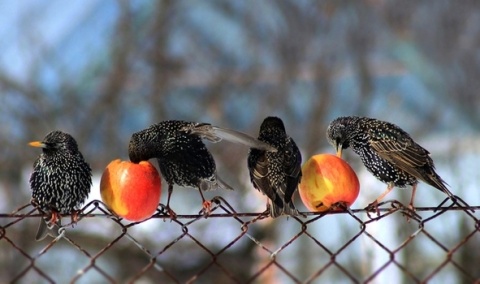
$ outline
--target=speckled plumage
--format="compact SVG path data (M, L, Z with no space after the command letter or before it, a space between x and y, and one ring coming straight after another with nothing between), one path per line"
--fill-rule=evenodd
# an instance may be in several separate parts
M134 133L130 141L129 150L130 160L135 163L153 158L157 158L161 173L168 184L177 184L181 186L185 186L198 187L202 181L209 185L208 189L213 188L216 175L215 170L215 161L200 137L196 135L192 135L187 132L182 130L185 127L193 127L198 124L175 120L170 120L155 124L144 130Z
M215 161L201 139L217 142L224 140L268 151L277 151L273 147L246 134L238 131L219 127L206 123L189 122L180 120L168 120L153 125L132 135L129 145L129 157L132 162L136 163L154 158L158 161L160 172L168 184L168 190L167 209L174 219L176 214L170 209L169 204L174 184L198 188L203 201L203 207L208 215L210 209L210 202L204 200L202 191L219 188L233 190L230 186L217 177Z
M378 120L373 118L349 116L350 117L340 117L332 121L328 127L327 132L327 138L330 144L334 146L340 156L341 151L350 147L355 153L359 155L366 168L378 179L383 182L388 184L387 191L376 200L377 204L394 187L403 187L410 185L413 187L412 198L409 205L413 207L414 196L418 180L421 180L445 193L452 198L453 196L442 179L435 171L435 167L429 152L414 141L409 134L396 125L388 122Z
M80 151L74 138L69 134L59 131L53 131L46 136L43 141L30 143L31 146L42 148L42 152L34 163L34 169L30 179L30 184L32 192L32 198L42 211L54 214L51 221L55 221L55 214L71 214L78 210L85 201L89 194L92 183L90 166L84 159Z
M174 184L198 188L204 202L202 191L218 188L233 189L219 179L218 180L216 169L215 161L203 142L201 136L190 132L191 129L204 126L209 124L182 121L180 120L168 120L153 125L148 128L133 134L129 144L129 156L131 161L135 163L153 158L157 159L161 173L168 184L169 188L167 207L170 211L169 203Z
M153 125L148 128L133 134L130 141L129 148L129 156L131 161L135 163L153 158L157 158L162 175L169 185L176 184L182 186L199 187L203 184L202 190L208 190L218 187L215 162L213 157L206 147L201 138L197 135L188 133L185 129L202 125L198 123L177 120L168 120Z
M251 149L248 158L248 167L251 181L256 189L264 193L269 199L270 215L275 218L283 214L295 216L299 214L293 203L292 197L297 188L302 176L301 167L301 154L293 139L286 134L285 128L281 119L276 117L267 117L263 122L260 127L258 140L262 141L276 148L277 152L272 152L255 149Z

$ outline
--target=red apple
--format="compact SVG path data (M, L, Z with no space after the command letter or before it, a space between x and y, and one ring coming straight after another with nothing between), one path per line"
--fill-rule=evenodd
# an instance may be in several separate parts
M307 208L313 212L322 212L331 209L335 205L342 203L349 207L356 199L359 193L359 181L357 176L351 167L342 159L334 155L328 154L319 154L311 157L302 167L302 179L299 188L299 193L302 201Z
M142 221L152 216L159 204L161 192L161 179L157 170L149 161L142 161L137 164L127 161L122 161L118 159L109 163L102 175L100 185L101 197L103 202L114 212L119 216L131 221Z

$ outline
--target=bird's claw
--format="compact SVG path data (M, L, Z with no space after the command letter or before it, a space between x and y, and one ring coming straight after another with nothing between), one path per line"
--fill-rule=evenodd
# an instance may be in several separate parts
M166 211L167 211L169 216L171 220L175 220L177 219L177 215L170 207L166 207Z
M407 207L403 207L402 210L403 215L407 217L406 218L407 222L410 222L411 219L415 219L420 220L422 219L422 217L416 213L416 210L414 206L410 203Z
M374 212L378 215L376 216L380 216L379 204L376 199L375 201L371 203L364 209L368 212Z
M202 210L204 213L205 217L208 217L211 213L212 202L207 200L205 200L204 202L203 200L202 207L203 207Z
M71 215L71 220L72 228L80 219L80 211L78 210L74 210Z
M48 228L50 228L54 225L58 223L60 219L60 216L58 212L52 210L50 214L50 216L48 220L46 220L46 221Z
M266 218L271 217L271 213L270 204L267 203L266 209L258 215L262 217L259 218L263 219Z

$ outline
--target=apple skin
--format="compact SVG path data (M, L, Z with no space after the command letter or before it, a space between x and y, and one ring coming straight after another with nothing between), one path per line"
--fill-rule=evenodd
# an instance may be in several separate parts
M137 164L127 161L123 161L116 159L109 163L102 175L100 185L101 197L103 202L114 212L119 216L131 221L140 222L152 216L159 204L161 192L161 179L157 170L149 161L142 161Z
M342 203L347 206L351 206L358 196L360 187L358 177L349 164L342 159L332 154L320 154L312 156L303 166L302 169L303 176L299 188L299 193L302 201L310 212L323 212L335 208L335 205Z

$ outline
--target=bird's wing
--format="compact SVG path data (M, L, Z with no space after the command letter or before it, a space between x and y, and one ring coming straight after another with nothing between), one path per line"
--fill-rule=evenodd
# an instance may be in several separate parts
M262 192L266 195L272 200L276 199L277 195L268 177L268 168L269 162L266 156L266 152L257 150L257 159L249 159L249 163L250 177L253 184L255 188L256 188Z
M274 147L251 136L242 132L230 129L213 126L209 124L205 123L199 123L194 126L187 129L181 129L187 131L192 134L198 135L200 137L214 143L218 142L224 139L231 142L241 144L253 148L260 150L275 152L277 151Z
M371 134L370 144L373 150L382 158L394 164L404 171L418 178L423 179L422 173L420 172L421 168L430 163L431 159L428 151L413 141L413 140L408 134L395 131L386 132L384 131L382 137L374 134L372 129Z
M433 186L451 196L453 195L446 186L445 182L435 171L433 161L429 155L430 153L425 149L416 143L408 136L393 138L370 141L371 146L378 154L382 158L394 164L407 173Z
M293 139L289 138L288 144L291 144L290 151L286 154L285 159L287 162L285 166L286 180L285 200L286 203L290 202L294 193L297 188L302 176L301 167L302 158L299 150Z

